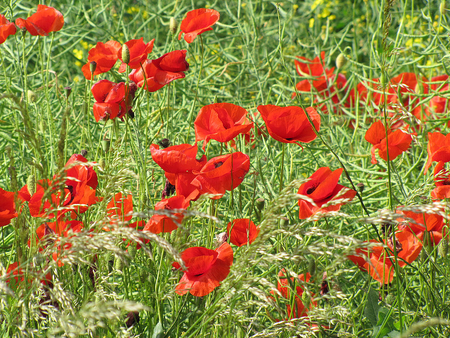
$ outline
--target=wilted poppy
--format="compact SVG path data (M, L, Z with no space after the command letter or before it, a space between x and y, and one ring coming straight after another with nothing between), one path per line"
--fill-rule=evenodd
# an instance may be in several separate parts
M37 12L25 20L20 18L16 19L15 24L20 28L25 28L31 35L36 36L38 35L43 36L47 36L50 32L54 32L58 31L63 27L64 23L64 19L62 14L57 10L55 8L44 5L38 5Z
M295 143L302 142L307 143L312 141L317 137L316 133L310 123L306 114L307 114L318 132L320 129L320 116L314 108L308 107L305 112L302 108L295 106L281 107L273 105L261 105L257 107L265 123L269 134L276 140L285 143Z
M0 14L0 44L4 43L6 40L10 35L14 35L16 32L16 26L12 23L9 22L4 15Z
M15 202L14 200L15 196L14 192L10 192L6 191L1 188L0 189L0 227L3 226L10 224L11 220L12 219L18 216L18 215L15 208Z
M235 219L231 222L227 224L227 233L230 239L231 243L239 247L254 242L260 231L260 228L255 226L255 224L249 219Z
M246 117L248 113L243 107L229 103L214 103L216 104L205 105L200 111L194 123L196 137L196 141L204 140L203 149L205 149L206 144L212 139L223 143L231 140L240 134L248 134L253 127L253 123L249 121Z
M305 306L302 300L302 296L304 292L303 288L299 284L296 280L300 281L300 283L307 283L310 281L311 277L310 273L301 274L296 278L292 277L288 279L285 269L282 269L278 275L279 279L278 281L277 290L281 293L282 297L288 300L292 299L291 298L291 292L295 291L293 308L290 303L287 306L287 310L288 320L295 318L299 318L307 316L308 311L315 306L317 306L317 302L312 300L309 305L310 306ZM295 285L295 288L291 287Z
M199 8L201 9L196 9L189 12L186 15L180 26L181 33L180 31L178 38L180 40L184 32L184 38L187 43L192 43L196 36L201 34L206 31L212 30L211 26L212 26L218 21L220 17L220 13L212 9Z
M86 79L91 80L91 76L90 63L95 61L96 67L94 72L94 76L107 72L113 67L118 59L118 52L121 47L120 43L112 40L105 43L98 42L96 46L92 48L89 52L88 58L88 62L82 67L82 71Z
M132 102L136 88L135 86L130 85L128 89L128 100L126 100L126 91L127 89L125 83L123 82L117 84L105 79L99 81L92 86L91 90L95 100L96 100L93 107L94 116L97 122L104 119L113 119L117 117L120 118L124 117L131 109Z
M153 233L157 234L162 232L169 233L178 228L178 226L182 221L184 217L184 214L179 212L172 212L168 215L158 214L153 215L147 223L143 229ZM189 202L182 196L174 196L170 198L163 200L155 204L155 210L176 210L185 209L189 206Z
M136 39L130 40L124 44L129 48L130 59L127 65L132 69L136 69L140 67L143 62L147 59L148 54L152 51L155 39L154 39L147 43L147 44L143 42L143 38L139 38L141 39ZM118 56L122 63L119 69L119 73L125 72L127 64L123 62L122 55L122 46L118 51Z
M181 257L186 267L186 269L176 288L175 292L181 296L189 292L194 296L202 297L210 293L228 276L233 260L233 251L230 245L225 242L218 248L213 250L202 247L192 247L185 250L181 253ZM177 269L181 270L181 265L175 262L171 265Z
M389 153L389 160L393 160L397 157L402 153L408 149L412 141L411 135L400 130L392 132L389 127L387 131L388 136L386 142L386 131L384 126L381 121L375 121L372 125L367 131L365 135L365 140L373 145L371 150L372 158L371 163L376 165L377 161L375 155L376 148L379 150L379 156L384 160L388 161L388 151Z
M139 87L143 87L150 92L157 91L167 84L175 80L180 79L185 77L184 72L189 69L189 65L186 61L186 50L176 50L165 54L156 60L145 60L139 68L132 71L129 76L130 80L136 83Z
M342 205L353 199L356 194L354 190L350 189L338 184L339 179L343 171L342 167L332 172L328 167L321 167L309 179L309 180L301 185L298 191L298 195L303 195L313 200L314 204L304 199L299 199L299 219L305 219L321 211L321 213L340 210Z
M431 195L432 199L443 199L450 198L450 175L449 171L445 167L445 162L442 161L437 163L434 170L434 179L436 188L432 190Z
M442 162L450 162L450 134L444 135L438 131L434 133L428 133L428 138L429 140L427 148L428 154L428 159L425 168L424 175L428 170L431 165L431 163L435 161Z
M192 180L191 184L197 187L201 195L202 194L209 194L218 195L211 198L216 199L222 197L225 192L232 190L241 184L250 168L250 163L249 156L240 152L234 152L236 153L216 157L208 161L199 172L193 172L198 175Z
M118 192L107 205L107 214L110 219L110 224L116 224L119 222L126 222L132 219L133 206L132 199L132 195L123 196L121 192Z

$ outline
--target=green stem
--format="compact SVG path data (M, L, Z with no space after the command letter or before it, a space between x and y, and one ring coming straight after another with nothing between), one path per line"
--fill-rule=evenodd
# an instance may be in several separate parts
M284 170L284 166L285 148L285 143L282 143L282 150L280 170L280 179L279 192L280 194L283 188L283 182Z

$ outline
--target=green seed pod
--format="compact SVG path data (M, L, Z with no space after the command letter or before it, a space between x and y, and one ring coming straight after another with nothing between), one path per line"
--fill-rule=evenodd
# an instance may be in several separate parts
M27 93L27 98L28 102L34 103L35 101L36 103L37 97L37 96L35 92L31 90L28 90Z
M178 24L175 18L171 16L169 25L169 29L173 35L174 34L177 32L178 28Z
M396 298L394 294L388 294L385 298L385 302L388 304L392 305L394 302Z
M258 198L255 202L255 207L260 211L262 211L264 209L265 203L265 199L263 198Z
M114 266L116 270L121 271L122 271L124 263L123 265L123 263L122 259L118 258L120 257L115 257L115 262Z
M68 99L72 91L72 88L69 86L65 87L64 88L66 95L66 99Z
M134 258L136 255L137 250L136 245L137 244L133 243L128 246L127 250L131 257Z
M105 153L109 151L110 147L110 140L108 139L104 139L100 142L102 142L102 148Z
M438 247L438 251L439 255L443 258L447 256L448 252L448 250L449 244L447 239L445 238L443 238L439 243Z
M341 69L346 65L347 61L347 60L344 54L342 53L340 53L336 59L336 67L339 69Z
M314 276L316 271L316 262L314 258L310 258L312 259L309 259L308 266L308 272L312 275L310 276Z
M26 184L29 192L31 196L32 195L36 192L36 178L33 174L28 176Z
M130 62L130 52L128 47L125 43L122 47L122 51L121 55L122 57L122 61L127 64Z
M445 9L446 11L445 4L445 0L442 0L440 4L440 14L443 15L444 15Z
M99 163L101 168L104 169L105 169L106 165L106 162L104 158L101 158Z

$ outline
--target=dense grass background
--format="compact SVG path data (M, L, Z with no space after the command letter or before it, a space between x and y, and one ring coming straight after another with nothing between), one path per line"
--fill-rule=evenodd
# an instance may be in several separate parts
M325 337L396 337L416 323L439 317L415 329L420 337L449 337L448 258L440 256L434 247L396 275L393 285L382 287L345 258L364 240L377 238L371 222L377 225L383 221L379 211L403 205L424 205L432 202L428 194L434 187L431 173L422 175L426 159L427 133L438 127L447 134L446 118L432 119L421 125L409 151L393 162L389 186L386 161L370 164L370 144L363 139L372 119L381 116L370 104L340 110L340 114L322 114L321 137L301 148L293 143L285 146L284 163L282 145L269 137L257 136L251 145L239 136L236 149L250 155L251 167L242 185L216 202L203 197L191 206L192 216L186 219L181 229L153 241L147 253L142 250L126 253L122 239L136 236L125 229L90 237L85 233L71 239L74 248L69 261L61 268L35 248L25 253L31 277L46 267L52 271L54 288L45 288L36 279L9 292L3 285L0 301L2 336L45 336L262 337L318 336ZM255 107L262 104L310 106L314 95L292 95L300 78L293 63L297 55L312 59L325 50L327 68L334 67L337 56L343 52L348 60L343 70L350 88L383 74L388 79L406 71L429 77L448 73L448 12L438 1L396 1L390 10L391 23L387 27L386 1L286 1L279 3L264 1L60 1L44 2L64 13L65 27L47 37L35 37L19 32L0 46L1 65L0 86L0 187L13 192L24 185L32 174L37 179L51 178L72 154L87 150L87 160L98 163L99 186L97 195L104 200L81 216L86 228L99 226L105 216L106 204L116 192L133 193L135 219L147 219L159 200L165 181L163 170L151 159L149 145L167 137L174 144L195 142L193 121L202 106L216 102L231 102L247 109L259 130L265 126ZM95 123L92 112L91 82L84 79L80 67L86 62L89 49L100 41L116 40L122 43L143 36L145 42L156 39L151 59L176 49L187 49L190 68L184 78L155 93L139 91L133 106L136 118L121 122ZM181 275L170 267L178 253L191 246L214 247L214 239L232 219L248 217L261 224L261 235L251 246L235 249L235 260L229 277L208 297L179 296L173 291ZM339 215L314 221L298 221L297 187L319 167L339 168L343 162L354 184L363 183L362 198L370 216L365 213L357 197ZM302 320L284 321L287 301L270 296L282 267L297 274L310 271L313 277L303 302L310 302L311 294L318 304L309 314L309 322L330 327L314 331ZM174 16L179 23L190 9L209 7L220 12L220 21L209 31L189 45L169 31L169 19ZM0 260L4 267L17 260L17 227L21 238L29 237L44 220L31 218L26 208L12 226L2 227ZM11 1L0 4L0 12L11 21L34 14L38 1ZM63 112L70 109L63 160L57 154ZM209 158L232 150L211 140L205 151ZM129 329L125 323L129 311L140 311L140 322ZM118 82L126 80L116 69L99 77ZM266 199L263 216L258 220L254 206L257 198ZM322 297L319 293L324 272L330 285L330 293ZM111 149L106 153L101 145L104 137L111 139ZM66 100L64 87L71 86L71 94ZM343 174L341 184L352 187ZM333 102L325 101L329 111L333 111ZM286 188L280 192L280 175Z

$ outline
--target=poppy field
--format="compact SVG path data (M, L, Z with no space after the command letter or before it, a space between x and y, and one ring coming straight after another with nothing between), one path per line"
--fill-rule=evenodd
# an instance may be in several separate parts
M122 1L49 1L6 0L0 6L0 337L399 337L450 337L450 276L449 253L450 143L449 60L450 11L444 1L371 0L247 1L126 0Z

